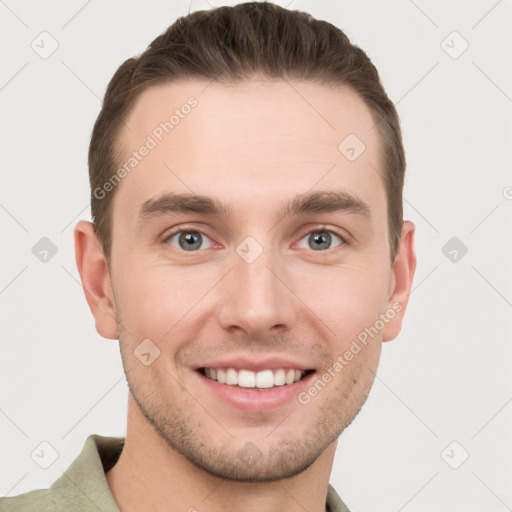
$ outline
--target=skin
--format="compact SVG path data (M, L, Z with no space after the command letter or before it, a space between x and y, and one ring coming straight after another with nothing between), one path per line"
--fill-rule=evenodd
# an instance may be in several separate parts
M358 96L347 89L297 82L254 80L244 83L222 85L193 80L154 86L142 93L128 117L121 143L127 154L140 147L154 128L193 95L199 103L117 186L113 206L112 266L110 275L100 245L89 222L80 221L75 228L76 258L85 293L101 337L118 339L130 392L125 446L119 461L105 476L122 511L210 510L323 511L338 437L359 412L373 384L383 342L394 339L400 331L416 266L413 223L404 221L399 249L393 265L390 260L385 189L381 178L380 143L370 111ZM320 378L360 333L398 302L402 310L306 405L294 399L273 410L241 411L214 395L193 368L222 356L241 355L250 357L283 356L307 364ZM220 199L233 209L230 217L191 213L167 213L140 224L138 216L142 203L165 192L191 192ZM282 203L306 192L346 190L369 205L370 217L344 211L313 213L281 218ZM182 249L177 237L166 241L171 229L204 232L203 245L196 252ZM352 163L338 149L338 145L351 132L365 143L366 150ZM250 235L264 248L261 256L248 264L235 250ZM346 242L333 235L329 249L313 250L310 234L327 229L341 230ZM161 354L147 367L133 353L142 340L150 338Z

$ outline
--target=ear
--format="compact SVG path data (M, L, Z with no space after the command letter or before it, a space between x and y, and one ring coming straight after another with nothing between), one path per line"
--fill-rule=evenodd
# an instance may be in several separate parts
M75 253L76 262L87 302L94 317L97 332L103 337L109 339L118 339L115 305L110 278L104 254L91 222L81 220L77 224L74 231Z
M399 245L395 259L393 263L389 294L389 298L387 307L389 313L386 315L391 318L384 328L382 341L390 341L396 338L400 331L402 326L402 321L408 302L411 291L413 279L416 267L416 258L414 244L415 225L410 221L404 221L403 223ZM395 313L391 317L391 311Z

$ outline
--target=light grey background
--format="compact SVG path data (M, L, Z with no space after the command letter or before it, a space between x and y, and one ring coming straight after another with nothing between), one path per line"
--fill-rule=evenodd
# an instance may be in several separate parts
M372 58L401 117L408 164L405 192L405 218L416 222L417 273L403 329L398 339L384 345L377 380L361 413L341 437L330 482L353 511L511 511L512 398L511 373L511 241L512 177L510 173L512 132L512 6L510 1L285 1L279 4L310 12L341 27ZM1 0L1 74L0 81L2 162L0 217L2 229L0 290L2 339L1 354L1 452L0 495L13 495L50 485L73 461L89 434L125 435L127 391L117 341L104 340L96 333L74 262L73 228L79 218L90 219L86 157L90 134L108 81L123 60L140 52L181 14L227 2L105 2L93 1L41 2ZM48 470L40 468L30 455L46 440L59 454ZM59 252L44 264L31 251L43 236L54 242ZM441 249L454 236L469 249L453 263ZM59 44L57 50L44 60L30 45L52 49L44 30ZM466 450L470 457L457 469L450 467L459 464ZM455 59L466 43L470 46Z

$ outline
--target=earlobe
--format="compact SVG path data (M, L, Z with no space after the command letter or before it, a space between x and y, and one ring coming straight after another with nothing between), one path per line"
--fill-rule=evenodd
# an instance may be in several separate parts
M75 253L76 262L87 302L94 317L97 332L103 337L109 339L118 339L115 306L111 283L106 261L100 244L91 222L81 220L77 224L74 231Z
M388 315L391 319L386 325L383 331L382 341L390 341L397 337L401 329L402 321L408 302L412 287L416 266L416 258L414 244L415 225L410 221L404 221L401 234L399 246L395 260L393 264L391 280L391 294L388 301Z

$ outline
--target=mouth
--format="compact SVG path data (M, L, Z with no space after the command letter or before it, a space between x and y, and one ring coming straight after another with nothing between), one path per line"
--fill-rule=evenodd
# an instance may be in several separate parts
M254 414L260 416L267 413L271 415L284 407L289 409L300 404L298 397L312 382L315 377L317 370L292 357L268 354L264 357L256 357L251 354L245 353L215 360L204 361L191 369L196 377L200 396L206 401L212 399L226 415L233 411Z
M305 379L316 370L311 369L306 370L295 368L270 368L257 371L242 368L238 369L232 367L218 368L211 368L203 367L196 370L205 378L218 383L245 390L264 391L282 387L288 387Z

